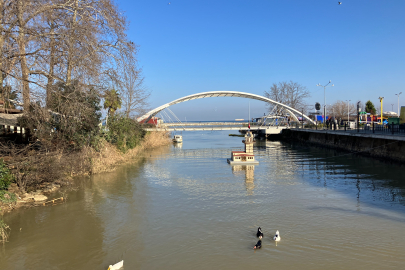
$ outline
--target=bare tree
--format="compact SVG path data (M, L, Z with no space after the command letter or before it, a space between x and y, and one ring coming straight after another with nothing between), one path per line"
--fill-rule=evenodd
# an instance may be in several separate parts
M80 91L97 91L101 93L113 84L122 92L125 111L127 116L137 114L145 106L149 93L144 89L141 71L137 66L136 57L136 45L128 40L125 32L128 26L126 19L112 0L0 0L0 88L4 85L4 78L12 78L13 87L21 89L24 108L27 113L32 99L36 101L41 100L48 106L54 92L62 89L60 85L70 86L74 81Z
M348 104L348 103L344 101L339 100L332 104L332 106L327 106L327 114L331 116L335 116L336 119L347 119L349 112L349 116L356 114L356 106L358 105L351 103Z
M310 94L306 87L296 82L291 81L289 82L281 82L277 84L275 83L270 87L270 91L265 91L264 96L273 100L291 107L300 111L303 109L306 111L307 106L305 102L306 98L310 97ZM271 110L273 107L273 105L269 105Z
M133 117L142 113L144 109L147 105L147 100L150 94L143 86L143 78L141 75L141 70L137 68L137 65L135 55L136 51L132 43L128 49L125 54L122 55L122 60L121 60L116 73L119 80L117 82L120 87L120 93L121 93L124 111L127 118Z

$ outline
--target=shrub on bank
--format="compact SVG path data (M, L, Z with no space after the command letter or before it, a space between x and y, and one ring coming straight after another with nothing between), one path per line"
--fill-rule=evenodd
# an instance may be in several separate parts
M100 96L95 89L80 85L76 80L70 85L58 84L54 85L51 97L46 107L42 107L40 103L31 103L30 107L18 121L20 126L30 130L32 136L40 141L42 145L47 145L47 147L66 148L66 146L71 149L77 150L92 144L92 143L99 133L99 125L101 117Z
M5 203L7 204L12 203L17 201L17 197L14 193L3 190L0 190L0 201L1 203Z
M125 153L127 150L135 148L140 142L146 133L141 126L136 120L119 115L114 115L108 119L107 125L108 129L105 136L107 141L115 145L121 152Z
M2 159L0 159L0 190L6 190L9 186L14 180L14 176L12 175Z

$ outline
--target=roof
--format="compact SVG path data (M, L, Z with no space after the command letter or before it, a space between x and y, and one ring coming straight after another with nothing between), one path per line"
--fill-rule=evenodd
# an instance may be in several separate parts
M0 108L0 113L14 114L18 114L23 112L22 111L17 109L10 109Z
M251 154L246 154L244 153L242 154L242 153L235 156L255 156Z

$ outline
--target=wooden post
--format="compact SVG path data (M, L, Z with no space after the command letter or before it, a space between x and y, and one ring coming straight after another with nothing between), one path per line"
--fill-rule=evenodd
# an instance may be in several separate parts
M30 133L30 129L25 129L25 139L28 144L29 141Z

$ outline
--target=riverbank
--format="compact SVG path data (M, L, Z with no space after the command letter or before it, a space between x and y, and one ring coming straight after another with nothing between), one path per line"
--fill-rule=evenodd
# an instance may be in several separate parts
M102 141L97 149L90 147L85 147L79 151L73 152L69 152L61 150L52 152L39 152L34 149L25 151L25 153L17 154L7 157L3 157L5 162L14 176L14 182L9 186L8 191L5 191L0 194L0 215L21 207L28 207L42 205L48 201L48 198L63 187L70 186L72 182L72 177L77 176L95 174L105 172L112 171L119 165L130 162L147 154L148 149L154 148L170 144L171 140L168 133L162 132L151 132L146 134L142 141L138 146L123 153L110 143ZM62 198L59 202L63 202Z
M295 141L303 143L308 143L319 146L324 147L338 149L361 155L385 160L389 160L396 163L405 164L405 137L401 136L391 136L375 134L368 134L348 133L329 131L321 131L301 129L284 129L278 138L279 139L285 141Z

